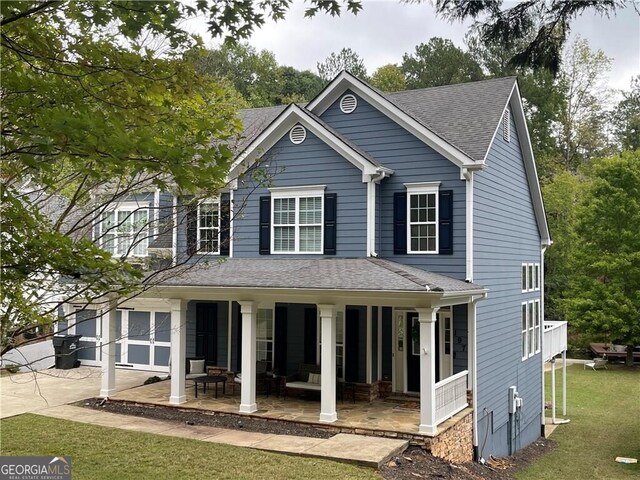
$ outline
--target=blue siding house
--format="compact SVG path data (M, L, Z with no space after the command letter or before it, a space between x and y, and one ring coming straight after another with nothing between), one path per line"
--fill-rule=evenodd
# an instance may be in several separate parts
M157 191L140 209L170 205L173 215L157 215L165 221L135 253L140 259L161 252L168 260L190 256L190 264L116 310L95 313L100 320L85 341L103 342L102 353L83 360L104 367L102 396L113 394L115 366L170 372L170 404L186 403L185 376L191 358L203 359L206 364L242 374L239 413L251 414L259 408L255 371L259 362L266 362L269 370L285 377L301 371L301 365L316 365L321 375L299 379L321 393L317 421L330 424L338 421L337 390L349 383L366 402L395 395L420 399L415 415L415 435L435 438L450 419L470 424L468 449L477 459L511 454L538 438L544 425L543 376L543 254L551 243L516 77L385 94L343 71L309 104L242 110L245 134L236 140L237 157L229 173L229 185L211 202L185 207L185 200Z

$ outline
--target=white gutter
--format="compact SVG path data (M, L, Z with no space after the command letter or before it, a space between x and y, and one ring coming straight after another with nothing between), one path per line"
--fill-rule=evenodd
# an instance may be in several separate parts
M372 257L377 258L378 254L376 250L376 184L378 184L385 178L392 174L394 171L383 167L379 167L375 175L369 175L367 182L367 257Z
M548 247L543 243L541 247L540 264L540 329L541 327L540 338L541 352L544 352L544 321L545 317L544 313L545 309L544 300L544 256L545 252ZM541 358L541 433L544 438L545 424L545 361L544 354L540 356ZM551 366L555 369L555 365Z

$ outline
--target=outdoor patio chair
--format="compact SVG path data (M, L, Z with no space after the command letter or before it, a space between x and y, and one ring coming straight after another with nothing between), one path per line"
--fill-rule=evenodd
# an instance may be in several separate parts
M607 369L607 366L608 360L605 355L605 357L601 358L596 358L592 361L584 364L583 369L585 369L588 367L595 371L599 368L602 368Z
M256 361L256 393L263 393L267 391L267 371L269 363L265 361ZM235 384L242 384L242 376L241 372L235 375L234 380L234 395L235 393Z

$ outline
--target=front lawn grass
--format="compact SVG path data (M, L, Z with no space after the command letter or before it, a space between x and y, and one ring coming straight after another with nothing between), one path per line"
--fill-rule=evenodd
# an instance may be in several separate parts
M0 421L0 455L21 455L72 456L72 478L93 480L152 479L327 479L380 479L373 470L321 459L287 456L273 453L194 440L107 428L29 414L25 414Z
M552 480L593 479L620 480L628 478L640 478L640 464L628 465L615 462L617 456L640 459L640 368L628 368L621 365L608 365L609 370L585 370L581 364L568 367L567 388L567 417L572 421L565 425L559 425L550 438L558 443L558 448L529 467L515 477L519 480ZM556 415L559 419L562 413L561 378L561 368L556 368ZM549 372L545 376L547 402L551 399L551 376Z

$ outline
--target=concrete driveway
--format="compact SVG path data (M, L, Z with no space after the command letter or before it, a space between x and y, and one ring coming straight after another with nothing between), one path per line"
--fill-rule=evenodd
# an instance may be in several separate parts
M101 384L101 370L97 367L82 367L74 369L66 370L51 369L30 373L22 373L0 377L0 419L28 412L34 412L46 408L66 404L99 395ZM118 369L116 373L116 390L120 391L142 385L146 379L157 374L153 372L124 370Z

